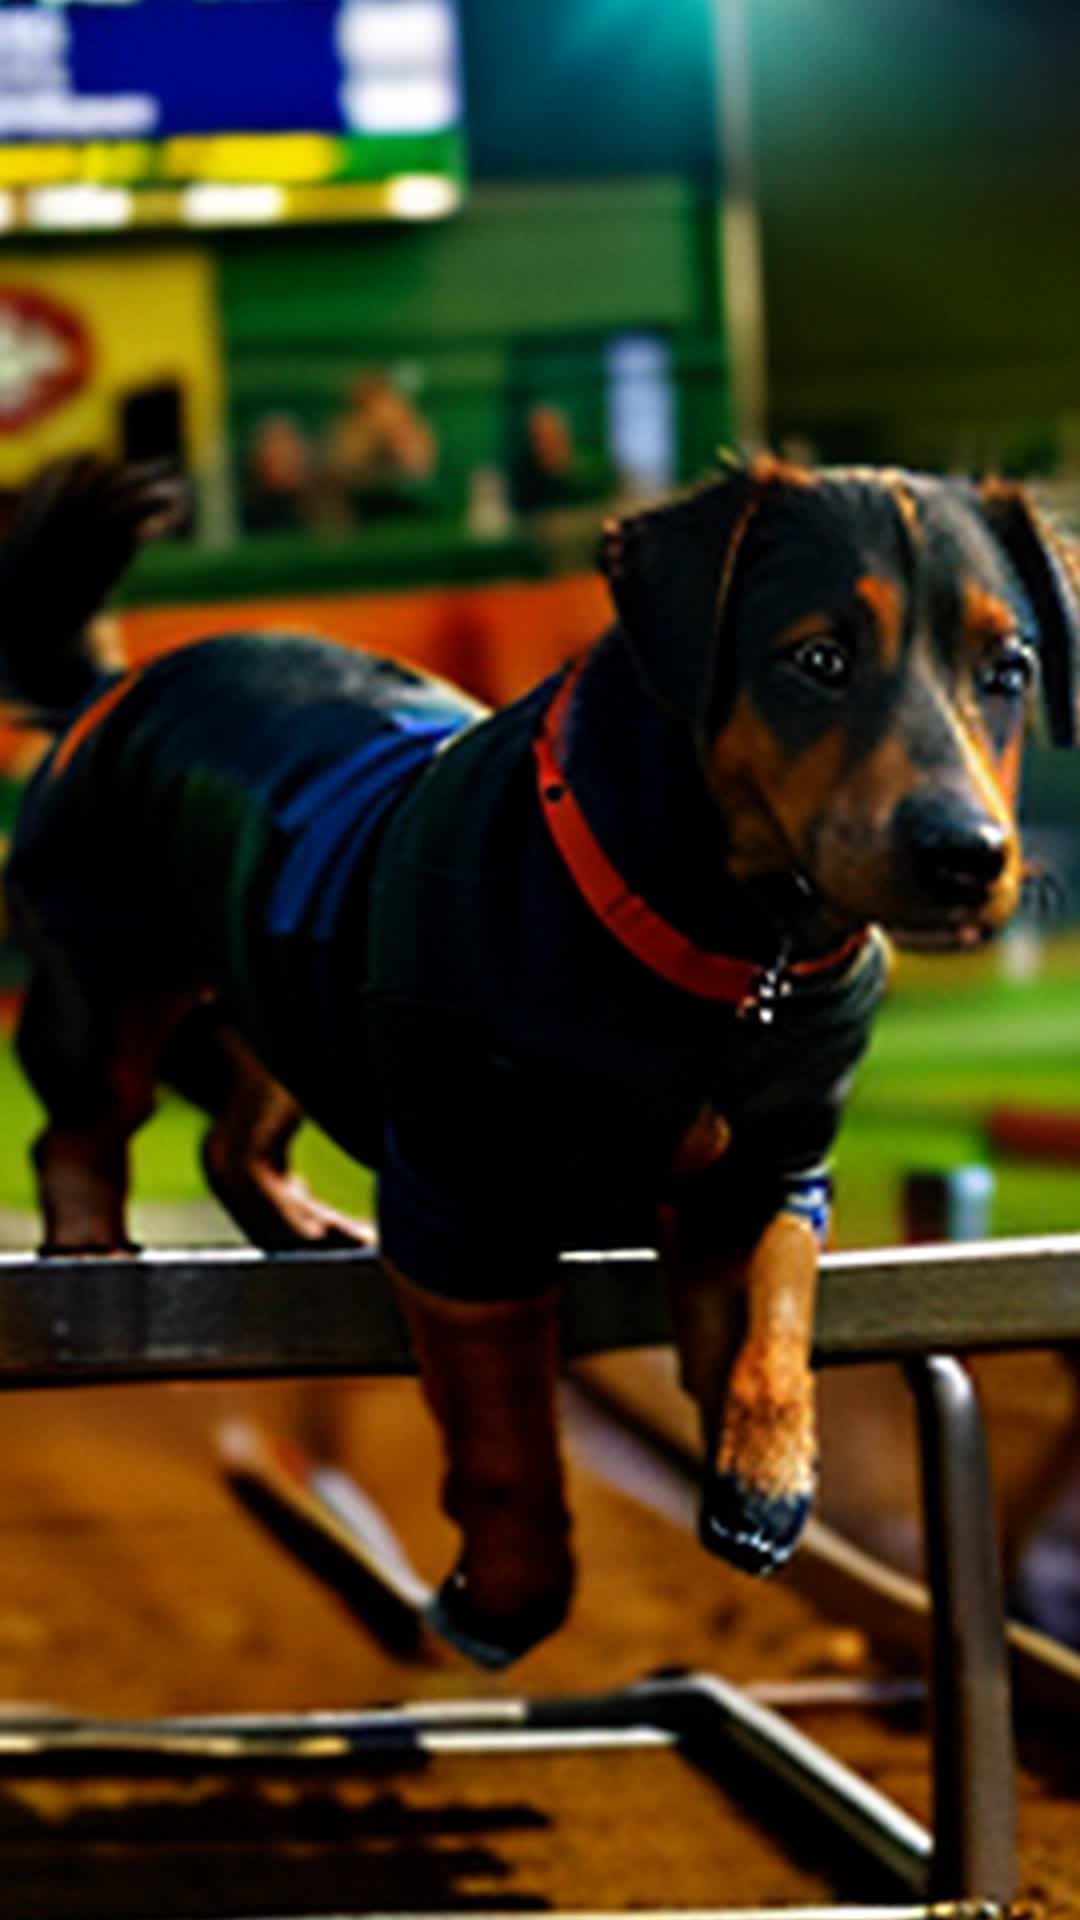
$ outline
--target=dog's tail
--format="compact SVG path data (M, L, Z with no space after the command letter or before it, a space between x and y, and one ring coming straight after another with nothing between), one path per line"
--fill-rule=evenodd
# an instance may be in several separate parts
M126 466L88 453L52 461L33 478L18 500L7 535L0 546L0 698L30 710L38 724L58 723L91 689L105 667L93 631L93 621L143 541L166 530L180 519L186 503L182 481L162 464Z

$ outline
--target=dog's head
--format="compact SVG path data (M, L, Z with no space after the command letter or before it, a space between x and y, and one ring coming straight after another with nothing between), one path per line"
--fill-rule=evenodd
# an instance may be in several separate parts
M670 504L610 524L602 553L623 632L651 695L684 717L695 739L708 785L728 824L733 872L746 878L792 869L837 924L877 921L918 941L972 945L1006 923L1021 897L1022 862L1014 811L1022 737L1035 683L1040 680L1054 740L1074 744L1080 607L1061 552L1021 488L865 469L814 472L763 457Z

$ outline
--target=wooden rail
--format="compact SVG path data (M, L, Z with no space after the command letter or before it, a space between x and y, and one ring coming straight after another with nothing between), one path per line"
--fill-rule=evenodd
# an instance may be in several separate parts
M0 1255L0 1386L73 1385L125 1380L327 1374L399 1374L414 1370L407 1338L377 1256L364 1252L265 1255L246 1249L145 1253L131 1258L50 1260L19 1254ZM819 1365L924 1354L1044 1346L1080 1340L1080 1235L1057 1236L831 1254L824 1259L814 1351ZM671 1330L655 1257L648 1249L564 1255L565 1351L572 1357L666 1344Z

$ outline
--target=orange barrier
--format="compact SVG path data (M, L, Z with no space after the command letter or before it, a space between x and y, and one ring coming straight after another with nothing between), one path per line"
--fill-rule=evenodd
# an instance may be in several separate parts
M120 617L125 653L132 665L214 631L260 628L288 628L320 633L345 643L390 654L446 676L495 706L511 700L593 638L611 617L606 589L598 576L576 575L554 580L373 594L328 594L125 611Z
M260 628L314 632L347 644L386 653L447 677L494 706L512 700L594 638L612 616L606 589L599 577L584 573L551 580L371 594L325 594L127 610L117 616L124 657L134 665L213 633ZM38 754L39 742L18 728L0 727L0 773L17 778Z
M1080 1163L1080 1113L1065 1111L1056 1112L1035 1108L1000 1106L990 1110L986 1125L989 1143L997 1151L1029 1159L1070 1164Z

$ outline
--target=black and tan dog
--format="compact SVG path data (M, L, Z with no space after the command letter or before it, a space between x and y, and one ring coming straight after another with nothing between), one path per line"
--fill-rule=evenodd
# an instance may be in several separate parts
M358 1231L300 1190L288 1173L287 1142L303 1108L380 1177L380 1232L447 1454L446 1507L463 1529L462 1557L436 1603L440 1628L493 1664L517 1655L563 1619L573 1577L553 1403L558 1357L555 1264L560 1248L658 1235L667 1263L684 1378L702 1411L708 1461L701 1522L706 1545L754 1572L777 1566L794 1547L812 1492L815 1446L809 1351L818 1247L828 1215L827 1159L846 1091L884 985L882 927L924 944L971 947L1003 927L1018 904L1024 875L1012 804L1030 684L1041 673L1055 739L1072 741L1077 608L1059 553L1020 491L876 471L812 473L766 459L730 468L691 495L612 524L604 550L618 621L583 658L495 716L409 669L302 637L254 633L212 638L129 675L100 675L81 636L86 616L162 503L156 487L91 461L67 464L32 489L0 561L0 630L12 692L50 715L57 737L22 806L10 872L11 904L34 962L19 1051L49 1117L34 1150L49 1251L123 1252L127 1145L167 1075L212 1110L204 1160L213 1186L255 1242L280 1248Z

